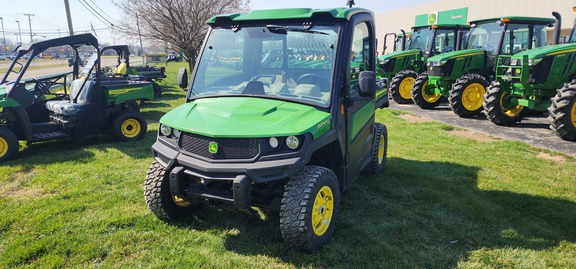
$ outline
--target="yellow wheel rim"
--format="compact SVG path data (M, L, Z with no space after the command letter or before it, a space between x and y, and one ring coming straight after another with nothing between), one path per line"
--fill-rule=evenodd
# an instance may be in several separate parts
M571 121L575 128L576 126L576 102L574 102L572 106L571 113L570 112L570 117Z
M380 135L380 138L378 152L378 164L382 164L384 158L385 144L385 140L383 135Z
M190 205L191 205L191 203L183 199L182 198L175 195L172 196L174 197L172 197L175 204L180 207L186 207Z
M6 155L8 151L8 142L2 137L0 137L0 157L2 157Z
M504 104L505 102L504 101L508 95L505 91L501 96L500 99L500 106L502 110L503 113L509 117L513 117L518 116L520 112L524 109L524 107L519 105L513 106L505 106Z
M327 230L329 228L333 213L334 207L334 203L333 194L331 188L327 186L323 186L319 191L316 196L314 200L312 211L312 228L314 232L317 236L322 236Z
M399 93L402 98L407 99L411 99L411 94L412 86L415 80L413 77L405 77L401 82L399 86Z
M135 119L130 118L122 122L121 129L122 135L123 135L128 138L133 138L137 136L140 132L141 130L141 126L139 122Z
M141 105L142 101L140 100L135 100L135 103L139 105Z
M465 108L469 111L474 111L478 109L482 106L483 101L483 97L486 91L484 87L481 84L477 83L472 83L465 88L462 94L462 103L464 107Z
M437 101L441 98L441 95L437 93L428 94L427 91L428 85L428 81L427 81L423 84L422 89L422 95L424 100L429 103L433 103Z

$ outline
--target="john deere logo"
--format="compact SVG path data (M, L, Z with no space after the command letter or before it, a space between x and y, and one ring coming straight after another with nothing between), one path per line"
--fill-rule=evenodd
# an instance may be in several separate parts
M216 154L218 151L218 143L214 142L210 142L209 145L208 149L209 153L214 154Z
M429 13L428 16L428 22L430 25L437 24L438 22L438 13L436 12L432 12L434 13Z

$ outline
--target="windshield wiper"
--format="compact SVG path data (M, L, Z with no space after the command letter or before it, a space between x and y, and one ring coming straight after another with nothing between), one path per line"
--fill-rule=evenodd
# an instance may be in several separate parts
M306 33L317 34L328 35L328 34L323 32L311 30L303 29L299 28L295 28L286 26L274 25L267 25L266 28L271 32L277 33L296 32L301 32Z

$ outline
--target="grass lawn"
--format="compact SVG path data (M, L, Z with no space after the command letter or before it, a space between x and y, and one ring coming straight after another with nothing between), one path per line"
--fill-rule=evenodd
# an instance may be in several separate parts
M317 254L309 255L293 251L282 243L277 217L273 215L250 216L246 214L203 207L195 214L177 223L166 223L159 220L148 210L143 197L144 177L152 160L150 148L155 139L159 118L173 107L184 102L184 93L173 82L182 63L169 63L167 80L159 84L165 89L160 100L148 102L141 107L149 123L149 130L144 140L119 144L106 135L81 147L70 146L66 141L33 144L24 148L17 159L0 165L0 267L81 268L99 267L208 268L445 268L576 268L576 159L516 142L489 137L391 110L377 110L377 121L387 124L390 139L387 166L382 176L362 176L343 196L333 241Z

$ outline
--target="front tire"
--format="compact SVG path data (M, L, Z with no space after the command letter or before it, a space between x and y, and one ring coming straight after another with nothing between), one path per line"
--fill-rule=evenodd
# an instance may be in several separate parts
M412 86L415 80L418 75L415 71L411 70L403 70L398 73L392 78L390 86L390 94L395 102L399 104L412 104L412 99L411 92Z
M491 84L482 76L477 74L466 74L457 80L452 86L448 100L451 108L454 113L461 117L473 117L482 113L483 108L482 106L486 92L486 88Z
M505 126L509 126L518 122L528 113L529 109L525 107L517 105L510 105L509 101L512 96L509 92L503 89L498 82L494 82L488 89L484 97L483 107L484 109L484 113L488 119L496 125Z
M388 138L387 129L385 125L378 123L374 123L375 131L375 138L372 153L372 159L368 171L372 174L381 174L385 168L387 153L388 142Z
M416 79L412 88L412 99L420 108L425 109L430 109L438 106L441 100L442 95L435 93L431 92L433 86L429 86L428 79L428 75L425 73L421 73Z
M119 113L114 118L111 123L112 129L112 133L115 139L121 141L130 141L139 140L143 138L147 130L147 123L144 117L140 113L130 110L126 110Z
M340 196L340 190L337 178L333 171L325 167L309 165L303 167L287 182L281 203L280 214L280 230L285 243L294 248L308 253L312 253L320 249L331 240L334 229L339 208Z
M571 83L567 84L562 88L558 90L556 95L551 99L552 105L548 108L549 114L548 120L550 123L550 127L558 136L564 140L572 141L576 141L576 80L573 80Z
M145 179L144 190L144 197L148 207L158 218L164 221L173 221L189 215L195 207L196 204L186 201L179 197L173 196L170 192L168 175L166 173L163 166L155 160L150 167Z
M19 148L19 144L17 136L9 129L3 126L0 126L0 163L12 159L18 152Z

